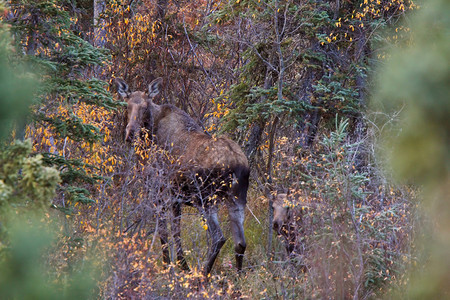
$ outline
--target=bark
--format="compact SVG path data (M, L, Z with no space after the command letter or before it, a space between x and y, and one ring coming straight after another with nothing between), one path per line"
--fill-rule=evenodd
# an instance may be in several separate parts
M252 165L254 161L255 155L257 152L257 150L261 143L261 137L265 127L264 120L253 125L251 129L249 140L246 147L246 154L249 160L250 164L251 165ZM272 85L272 79L271 72L269 68L267 68L264 85L264 89L269 89ZM265 99L261 99L262 102Z
M358 65L364 65L363 61L365 57L368 57L368 54L366 53L368 49L366 35L364 30L361 30L359 39L356 46L356 54L355 61L356 61ZM365 107L367 103L366 102L366 77L361 74L362 71L359 71L356 77L356 83L359 95L359 101L360 107Z
M258 148L261 143L261 137L264 129L264 125L259 123L255 123L251 129L250 136L247 144L245 148L246 152L246 156L247 156L250 162L251 165L253 161Z
M317 133L317 128L320 118L319 110L317 108L306 111L303 119L299 123L299 133L301 137L301 147L310 148L314 141L315 137ZM299 92L298 99L299 101L309 103L307 104L312 105L313 85L317 80L318 75L316 70L312 69L308 69L303 79L302 86Z
M94 46L99 47L104 47L106 39L106 33L104 29L104 21L100 18L106 7L105 0L94 0L93 6L94 8L93 20L94 28L94 38L93 42Z
M269 200L269 204L268 231L268 237L267 254L269 258L272 256L272 233L273 213L274 215L273 209L272 190L273 192L272 175L272 167L274 146L275 134L279 121L280 120L278 116L275 116L269 134L269 149L267 166L266 171L267 180L264 193Z

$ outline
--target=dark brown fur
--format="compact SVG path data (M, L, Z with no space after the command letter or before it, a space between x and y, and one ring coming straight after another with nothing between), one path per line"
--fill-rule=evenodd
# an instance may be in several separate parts
M242 270L243 255L246 247L243 225L249 176L249 170L247 158L237 144L228 138L222 137L215 138L204 133L200 126L185 112L172 105L158 105L153 102L153 98L159 93L159 89L162 79L158 78L150 83L148 92L131 92L125 82L121 79L115 79L118 88L118 92L127 103L128 122L125 135L126 142L134 139L142 127L148 128L155 137L157 144L167 150L177 158L178 170L178 175L172 178L173 190L182 193L183 202L196 206L205 216L212 242L211 243L207 262L204 268L204 274L210 273L215 260L225 240L218 221L217 210L217 205L222 200L227 205L232 234L235 246L237 269ZM184 269L188 269L181 246L179 223L181 211L179 202L174 201L173 206L175 221L172 227L177 249L177 260ZM162 230L160 234L161 241L164 247L168 239L166 231ZM166 263L170 262L168 249L163 247L163 258ZM161 223L164 229L166 221L162 218ZM210 200L218 197L219 202Z

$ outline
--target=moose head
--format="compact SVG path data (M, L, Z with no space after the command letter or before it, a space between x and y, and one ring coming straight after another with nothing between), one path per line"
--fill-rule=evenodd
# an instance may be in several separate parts
M148 92L143 92L139 91L131 92L127 83L122 78L115 78L118 93L127 104L127 124L125 134L125 141L131 142L140 131L141 127L147 125L151 125L152 111L157 110L159 106L154 104L153 99L160 93L160 86L162 82L162 78L158 78L152 81L148 86Z
M284 193L279 193L281 194L277 194L274 200L272 205L273 209L273 229L278 232L276 233L281 233L282 227L286 225L289 221L290 214L289 213L289 207L287 204L288 199L288 195Z
M309 212L309 207L297 205L292 205L292 200L295 204L299 202L298 195L294 195L287 193L278 193L276 196L272 204L273 212L273 228L279 236L283 238L287 252L290 256L294 252L301 253L303 248L302 236L304 233L304 216Z

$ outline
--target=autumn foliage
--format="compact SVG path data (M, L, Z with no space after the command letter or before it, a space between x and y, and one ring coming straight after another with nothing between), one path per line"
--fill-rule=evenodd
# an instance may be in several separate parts
M421 8L411 0L320 1L281 0L265 1L235 0L226 2L149 0L67 1L63 0L19 1L0 1L1 10L0 39L0 68L19 74L13 81L38 87L32 92L24 91L30 116L22 127L18 121L25 112L18 113L1 134L0 161L0 214L6 221L0 225L0 260L3 266L15 267L11 249L26 249L14 222L15 216L38 212L38 222L48 236L33 257L41 257L44 271L47 284L56 291L50 298L61 292L68 298L76 294L78 287L97 298L120 299L207 299L303 298L308 299L378 299L395 292L402 296L410 281L408 271L428 258L415 241L426 236L429 225L420 205L419 185L399 183L393 180L390 169L378 156L383 136L403 108L399 106L385 114L380 108L370 106L377 65L390 64L387 45L411 45L414 40L405 17ZM176 265L165 265L162 261L158 219L164 213L172 225L170 182L175 159L154 143L151 132L143 130L133 143L125 143L126 105L116 95L113 80L117 77L125 78L132 90L147 90L147 84L157 77L165 78L161 94L154 102L172 104L184 110L206 131L213 135L225 133L243 148L250 161L251 177L245 224L247 247L242 275L233 270L234 253L231 241L226 243L209 277L200 274L207 255L208 238L204 217L191 207L183 207L181 236L190 271L183 271ZM279 192L289 194L285 204L291 215L290 233L295 236L293 253L286 252L286 238L272 231L270 203ZM0 277L0 292L17 279ZM175 242L169 241L170 255L176 255ZM93 16L99 3L101 8L94 26ZM40 293L31 283L26 293ZM25 295L11 291L7 295L13 298ZM229 228L224 227L225 236L230 240ZM29 67L18 70L18 62ZM7 78L0 69L0 78Z

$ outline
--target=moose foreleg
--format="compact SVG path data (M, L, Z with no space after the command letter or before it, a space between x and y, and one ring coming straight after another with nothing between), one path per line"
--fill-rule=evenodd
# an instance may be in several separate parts
M172 232L173 230L173 236L175 243L177 255L177 262L183 270L189 271L190 269L188 265L184 256L184 252L182 248L181 237L181 204L177 202L173 206L173 212L174 218Z
M211 239L211 243L208 256L208 260L205 266L204 271L205 276L209 274L220 251L226 240L222 232L218 219L217 212L217 208L209 208L205 214L207 222L208 228L208 232Z

